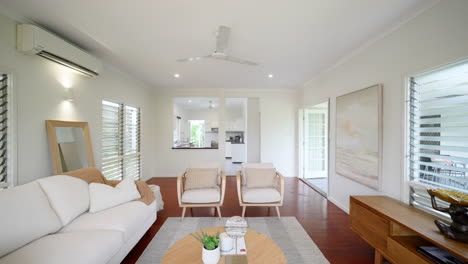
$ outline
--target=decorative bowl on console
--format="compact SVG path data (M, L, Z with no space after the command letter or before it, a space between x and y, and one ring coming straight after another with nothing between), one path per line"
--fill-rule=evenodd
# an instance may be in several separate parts
M439 189L429 189L427 190L431 197L432 207L436 210L447 213L449 214L452 220L452 224L447 224L446 222L439 220L434 221L439 230L445 235L450 238L461 242L468 243L468 194L463 192L447 190L438 188ZM450 207L439 207L437 204L436 197L448 203L450 203Z

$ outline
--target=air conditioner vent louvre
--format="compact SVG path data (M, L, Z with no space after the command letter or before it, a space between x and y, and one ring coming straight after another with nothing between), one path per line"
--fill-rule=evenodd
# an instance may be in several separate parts
M86 68L79 65L68 60L55 55L45 51L40 51L37 55L42 57L44 58L60 64L73 69L88 76L93 77L100 75L98 73Z

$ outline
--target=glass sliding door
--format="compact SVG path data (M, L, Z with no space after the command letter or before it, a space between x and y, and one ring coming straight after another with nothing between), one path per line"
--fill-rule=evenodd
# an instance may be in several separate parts
M329 103L327 101L304 109L303 114L303 158L302 173L304 181L312 186L326 196L328 189L328 123Z

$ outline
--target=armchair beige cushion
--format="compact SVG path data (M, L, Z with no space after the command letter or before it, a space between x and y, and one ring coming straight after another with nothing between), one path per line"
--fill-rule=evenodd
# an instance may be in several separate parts
M243 188L242 186L242 198L243 202L248 203L271 203L280 202L281 200L281 195L279 191L275 188L248 188L244 186Z
M247 180L246 175L246 169L249 168L274 168L274 165L271 163L243 163L242 162L241 167L242 185L246 185Z
M196 204L203 203L215 203L220 202L221 195L220 190L221 189L217 186L213 188L206 188L198 189L186 190L182 195L182 199L181 199L183 203L192 203Z
M218 169L214 168L188 168L185 177L186 177L184 189L187 191L188 190L211 188L217 187L218 183Z
M272 188L276 187L278 178L276 173L276 169L272 168L245 168L246 178L246 187L249 188Z

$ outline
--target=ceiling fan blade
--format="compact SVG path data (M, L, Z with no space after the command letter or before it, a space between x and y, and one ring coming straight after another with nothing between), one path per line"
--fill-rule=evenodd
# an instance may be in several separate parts
M178 62L192 62L211 57L213 55L204 55L206 56L202 56L192 57L186 58L175 60Z
M233 57L225 55L213 55L211 56L206 56L209 58L214 59L227 61L241 64L253 66L259 65L255 62L254 62Z
M248 65L253 66L257 66L258 64L258 63L242 59L230 56L224 56L224 60L225 60L236 63Z
M230 28L226 26L219 26L217 33L216 46L216 51L214 52L223 53L225 51L228 45L229 38L230 34Z

